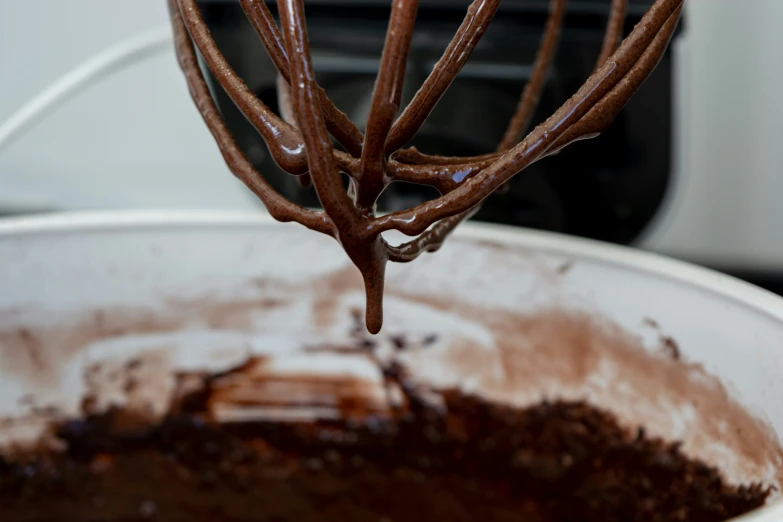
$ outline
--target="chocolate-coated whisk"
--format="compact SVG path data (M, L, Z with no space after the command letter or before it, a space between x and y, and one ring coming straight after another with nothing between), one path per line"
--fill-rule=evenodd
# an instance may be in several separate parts
M278 0L280 30L263 0L240 0L242 7L279 72L287 121L275 114L251 92L226 61L209 32L195 0L168 0L175 37L177 55L193 98L232 172L260 198L274 218L283 221L296 221L309 228L336 238L362 273L367 293L366 327L375 334L381 328L385 264L389 261L408 262L425 252L437 250L451 231L476 211L483 200L532 163L554 153L573 142L595 136L604 131L659 62L676 27L684 0L657 0L627 38L621 43L627 0L613 0L602 49L594 72L576 94L522 140L536 108L556 50L566 8L566 0L550 0L550 11L533 70L497 152L473 157L446 157L424 154L413 148L403 148L413 138L467 60L496 13L501 0L475 0L446 51L408 106L399 113L406 66L419 0L394 0L365 134L335 106L315 80L306 28L303 0ZM306 185L311 181L325 210L316 212L297 206L274 190L243 155L220 117L197 62L196 47L220 85L263 138L278 165ZM376 217L375 202L386 187L396 180L434 186L442 195L413 208ZM389 245L380 235L392 229L416 238L400 246ZM348 191L344 189L341 172L350 178ZM332 138L342 145L346 152L334 148Z

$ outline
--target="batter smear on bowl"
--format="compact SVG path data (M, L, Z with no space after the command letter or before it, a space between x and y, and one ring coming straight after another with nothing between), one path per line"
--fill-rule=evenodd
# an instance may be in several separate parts
M534 67L504 137L494 153L471 157L440 157L406 147L468 59L496 13L501 0L475 0L445 52L408 106L399 113L406 63L418 9L418 0L394 0L370 109L364 133L335 106L315 80L308 39L303 0L277 0L281 28L262 0L240 0L243 8L278 70L283 118L275 114L247 88L222 55L198 9L197 0L168 0L176 41L177 54L193 98L231 170L259 197L273 216L282 221L294 221L338 240L363 276L367 296L366 325L369 332L379 333L383 322L382 304L386 262L410 262L422 253L437 250L451 231L476 211L483 200L531 164L579 140L595 137L604 131L660 61L678 23L684 0L657 0L627 38L621 42L627 0L613 0L602 49L594 72L575 95L523 139L539 100L559 39L567 0L550 0L550 12ZM300 208L272 189L241 152L220 117L197 60L196 49L220 85L264 139L271 155L283 170L298 177L302 185L313 184L324 210L317 211ZM375 214L376 199L393 180L428 185L438 189L441 196L413 208L381 216ZM398 246L389 245L380 234L395 229L415 239ZM343 174L350 180L346 191Z

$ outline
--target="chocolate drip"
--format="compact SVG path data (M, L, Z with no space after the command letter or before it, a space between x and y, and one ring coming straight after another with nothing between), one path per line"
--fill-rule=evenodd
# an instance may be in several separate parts
M441 58L394 126L387 142L386 151L392 153L411 140L466 62L491 22L500 4L500 0L476 0L469 7L466 17Z
M505 152L518 143L524 132L529 126L544 87L546 78L557 50L566 6L566 0L553 0L550 14L533 68L533 72L523 91L516 111L510 122L507 130L498 148L498 152ZM604 57L602 63L609 57Z
M623 29L627 8L627 0L613 0L609 20L607 24L605 37L604 38L601 51L596 65L596 69L600 67L615 51L621 42Z
M214 136L230 170L255 192L277 220L297 222L337 239L363 276L367 295L366 326L372 334L381 330L384 273L387 261L408 262L424 252L436 251L453 229L477 211L483 200L526 167L576 141L594 137L604 131L659 62L676 27L684 0L657 0L630 35L620 44L628 0L613 0L601 53L595 71L572 98L520 142L532 119L557 49L567 0L550 0L550 15L542 37L533 72L496 153L473 157L441 157L401 148L412 139L463 66L497 12L500 0L474 0L455 36L411 103L398 115L407 57L418 7L418 0L394 0L365 135L335 106L315 80L306 29L303 0L278 0L282 30L278 29L266 4L260 0L241 0L242 7L280 73L281 96L288 101L285 121L273 113L243 84L220 53L205 24L194 0L168 0L176 39L177 55L196 105ZM298 207L273 190L240 152L217 112L196 59L194 44L222 87L266 141L273 157L285 171L298 176L303 186L312 181L325 212L317 212ZM386 187L397 180L434 186L442 196L410 209L375 217L375 202ZM417 238L396 248L386 243L380 234L393 229ZM350 183L347 193L344 189L340 172L349 175ZM347 153L334 149L330 135L345 147Z
M283 39L271 13L265 2L252 0L240 0L243 8L247 16L285 82L290 84L290 74L288 57ZM353 156L360 156L362 149L363 135L345 113L339 111L321 87L317 87L320 100L323 108L328 130Z

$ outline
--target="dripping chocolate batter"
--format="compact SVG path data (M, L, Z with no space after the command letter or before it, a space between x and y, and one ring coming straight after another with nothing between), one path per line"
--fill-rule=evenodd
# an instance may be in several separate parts
M418 0L394 0L365 135L335 106L315 80L309 47L303 0L278 0L281 30L263 0L240 0L243 8L290 91L290 112L295 118L295 125L280 118L250 91L227 63L209 32L195 0L168 0L176 39L177 54L193 98L231 170L260 198L274 218L284 221L294 221L338 240L363 276L367 295L366 326L372 334L381 330L385 267L387 262L410 262L423 252L436 251L453 229L476 211L483 200L526 167L576 141L593 137L603 132L660 61L678 22L684 0L657 0L630 35L621 43L627 0L613 0L602 49L595 70L578 92L552 115L520 141L530 123L555 54L567 0L553 0L533 72L496 153L474 157L442 157L423 154L413 148L401 149L412 139L467 60L496 13L501 0L474 0L451 43L409 105L398 116L408 52L418 9ZM306 185L312 182L324 209L316 212L296 206L274 190L243 156L221 119L198 65L195 48L201 52L208 67L233 101L262 136L278 165ZM375 217L375 202L383 191L394 179L430 185L439 190L442 196L413 208ZM380 235L392 229L416 238L400 246L389 245ZM351 178L347 193L343 188L341 171ZM332 136L347 152L334 149Z

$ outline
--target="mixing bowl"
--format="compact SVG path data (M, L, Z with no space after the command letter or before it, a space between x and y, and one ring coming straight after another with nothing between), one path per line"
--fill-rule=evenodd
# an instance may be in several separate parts
M82 416L86 396L94 410L122 404L157 416L166 413L176 374L195 371L220 372L263 354L266 369L291 385L258 392L257 403L219 406L215 414L226 422L251 417L313 419L340 415L339 401L301 383L301 375L363 385L351 388L372 408L386 408L379 369L365 357L337 349L361 332L364 296L359 275L333 239L256 214L139 212L59 215L1 221L0 231L0 445L20 445L35 440L53 419ZM682 441L684 453L719 466L731 482L763 481L780 489L783 478L783 299L716 272L629 249L543 233L479 224L467 224L438 252L406 265L389 265L383 330L374 340L378 360L395 360L410 369L412 380L432 388L455 387L494 400L525 406L546 398L584 399L614 413L626 426L644 426L648 434ZM783 505L776 491L766 506L743 519L758 522L783 520ZM152 362L132 377L143 386L128 387L122 370L131 360ZM335 386L334 394L348 393L345 386Z

